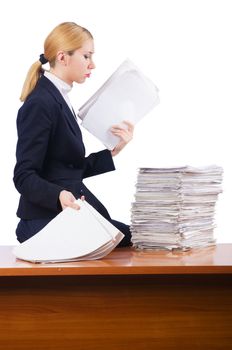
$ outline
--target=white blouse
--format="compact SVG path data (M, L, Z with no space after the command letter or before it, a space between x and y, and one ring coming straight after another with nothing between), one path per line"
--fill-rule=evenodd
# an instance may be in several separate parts
M56 76L50 72L49 71L45 71L44 74L44 76L50 80L56 87L59 91L68 105L73 115L74 114L75 114L69 99L68 94L72 89L72 86L71 86Z

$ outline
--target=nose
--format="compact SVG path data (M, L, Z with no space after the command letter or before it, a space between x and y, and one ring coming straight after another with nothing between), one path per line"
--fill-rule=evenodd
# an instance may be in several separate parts
M95 63L94 63L92 59L91 61L88 68L91 69L95 69L96 67Z

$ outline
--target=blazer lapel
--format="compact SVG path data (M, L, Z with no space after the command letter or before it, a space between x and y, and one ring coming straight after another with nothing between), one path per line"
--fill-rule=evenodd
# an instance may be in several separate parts
M77 122L77 120L75 120L75 116L71 111L68 105L59 91L55 86L49 79L42 75L40 79L39 78L39 82L42 86L46 87L47 91L52 94L55 99L60 105L64 115L73 133L77 136L82 140L82 136L81 131Z
M75 116L74 115L70 109L66 102L63 98L62 96L61 96L63 100L63 104L62 102L61 105L63 112L70 127L74 133L75 134L78 136L82 134L81 133L79 126L77 122L77 120L75 120Z

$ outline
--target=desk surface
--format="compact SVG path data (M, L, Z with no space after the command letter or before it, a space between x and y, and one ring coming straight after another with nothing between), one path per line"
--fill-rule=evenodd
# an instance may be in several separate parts
M12 253L12 246L0 246L0 276L44 276L49 275L51 276L62 275L139 275L192 274L232 274L232 244L219 244L212 247L196 249L186 252L150 251L138 251L132 248L117 248L110 254L101 260L47 264L35 264L18 260Z

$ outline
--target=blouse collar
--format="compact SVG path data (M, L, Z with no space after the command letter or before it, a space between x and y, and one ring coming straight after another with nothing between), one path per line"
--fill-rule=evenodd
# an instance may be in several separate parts
M72 89L72 85L70 85L65 82L52 73L48 71L45 71L44 74L44 76L50 80L56 87L61 93L63 95L67 95Z

